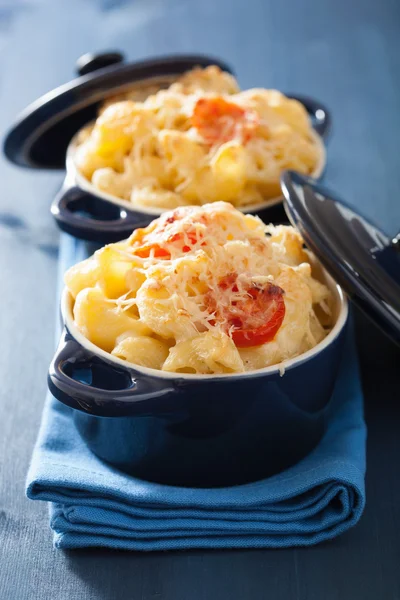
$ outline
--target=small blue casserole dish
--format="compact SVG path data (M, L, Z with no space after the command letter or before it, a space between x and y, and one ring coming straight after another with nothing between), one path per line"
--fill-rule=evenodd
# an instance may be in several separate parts
M325 430L326 411L336 378L348 314L348 304L342 290L329 279L336 301L336 322L328 336L313 349L285 363L283 372L281 364L256 371L232 375L197 375L168 373L133 365L110 355L87 340L79 331L74 323L72 313L73 299L65 289L62 298L62 313L65 329L49 371L48 380L50 390L57 399L72 408L76 426L89 447L97 456L124 471L144 479L172 485L205 487L241 484L272 475L299 461L315 447Z
M117 52L97 55L86 55L77 62L79 78L43 96L26 109L19 117L6 137L4 151L8 159L18 165L33 168L66 169L67 173L63 186L52 203L51 211L60 229L78 238L101 243L108 243L124 239L136 228L145 226L160 214L160 210L149 208L135 209L130 202L100 191L78 172L74 162L74 154L77 143L77 134L86 126L96 119L99 107L109 97L131 89L145 89L149 86L167 87L181 74L197 66L216 65L228 73L234 73L228 64L218 59L201 55L180 55L166 56L127 64L123 63L123 56ZM312 121L315 141L319 149L320 159L313 174L316 179L322 176L326 161L324 141L330 129L331 119L329 112L323 104L309 97L287 94L304 105ZM245 207L244 212L256 213L265 221L275 220L271 214L271 207L282 203L282 196L254 205Z
M83 439L94 453L117 468L141 478L166 484L204 487L242 484L272 475L299 461L314 448L324 433L330 399L339 367L348 316L348 302L339 282L357 305L396 342L400 345L400 234L392 239L315 180L290 171L282 175L281 182L286 211L293 226L297 227L308 247L320 261L321 277L333 292L336 308L334 326L325 339L309 351L282 364L251 372L229 375L197 375L168 373L136 366L113 357L88 341L75 326L72 313L73 298L64 290L61 306L65 328L48 374L49 389L57 399L73 409L74 421Z
M58 400L72 408L76 426L89 447L97 456L126 472L144 479L172 485L205 487L236 485L267 477L299 461L315 447L325 430L327 409L336 378L348 315L348 305L345 295L328 274L322 271L322 278L332 290L334 301L334 326L325 339L311 350L282 364L240 374L198 375L165 372L137 366L112 356L88 341L76 327L73 317L73 298L67 289L63 291L61 306L65 329L49 371L48 380L50 391Z

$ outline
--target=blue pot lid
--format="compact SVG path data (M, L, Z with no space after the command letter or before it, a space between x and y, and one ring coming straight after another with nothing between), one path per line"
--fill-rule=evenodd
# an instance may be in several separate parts
M57 169L64 169L66 150L73 135L87 123L95 119L99 108L104 99L120 92L133 84L153 78L179 75L196 66L218 65L222 70L232 73L232 69L225 63L213 57L201 55L175 55L158 57L143 61L125 64L123 55L117 52L109 52L100 54L86 54L77 61L78 77L72 81L59 87L43 96L25 109L19 116L6 136L4 144L4 153L9 160L19 166L34 168Z
M300 231L306 244L313 252L332 276L345 290L356 304L387 334L400 345L400 234L392 239L340 199L332 192L312 179L293 171L285 171L280 179L285 200L285 209L291 223Z

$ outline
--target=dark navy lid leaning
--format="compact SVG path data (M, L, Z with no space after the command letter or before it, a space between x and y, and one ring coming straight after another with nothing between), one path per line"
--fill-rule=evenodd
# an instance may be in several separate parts
M355 303L396 342L400 345L400 267L399 236L392 239L324 186L312 179L293 171L287 171L282 175L281 183L285 201L285 209L291 222L300 232L306 244L314 253L329 272L347 292Z

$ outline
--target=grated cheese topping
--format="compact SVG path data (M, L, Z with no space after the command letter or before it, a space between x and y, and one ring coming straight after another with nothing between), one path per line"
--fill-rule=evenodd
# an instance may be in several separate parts
M148 96L136 90L108 99L95 123L80 132L73 159L80 173L99 190L131 202L138 207L157 207L160 211L190 204L199 205L224 200L240 207L256 204L281 195L279 177L282 170L291 168L306 174L314 174L323 159L323 152L313 132L310 120L303 105L275 90L256 89L241 91L233 77L213 65L204 69L197 68L183 75L166 89L154 90L151 86L147 88Z
M131 362L151 365L151 353L147 358L140 355L141 343L130 341L144 335L143 353L148 352L153 340L158 343L155 351L158 357L166 357L162 365L153 367L171 371L206 373L247 371L282 362L307 350L322 340L332 323L331 313L332 295L326 285L313 277L309 254L304 250L302 238L292 227L264 225L259 218L243 214L227 203L217 202L199 207L180 207L161 216L144 229L135 230L128 240L109 245L96 252L93 257L71 268L66 275L66 285L75 299L74 314L75 322L85 336L101 347ZM272 322L274 331L266 336L265 326ZM320 319L322 312L325 316L323 326ZM279 312L280 322L275 321Z

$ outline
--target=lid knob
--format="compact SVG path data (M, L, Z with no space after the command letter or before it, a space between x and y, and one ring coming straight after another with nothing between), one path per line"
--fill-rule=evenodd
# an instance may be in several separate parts
M400 232L391 240L391 244L394 249L400 253Z
M92 72L124 61L124 55L119 52L105 52L103 53L86 53L79 58L76 63L76 70L80 76L86 75Z

